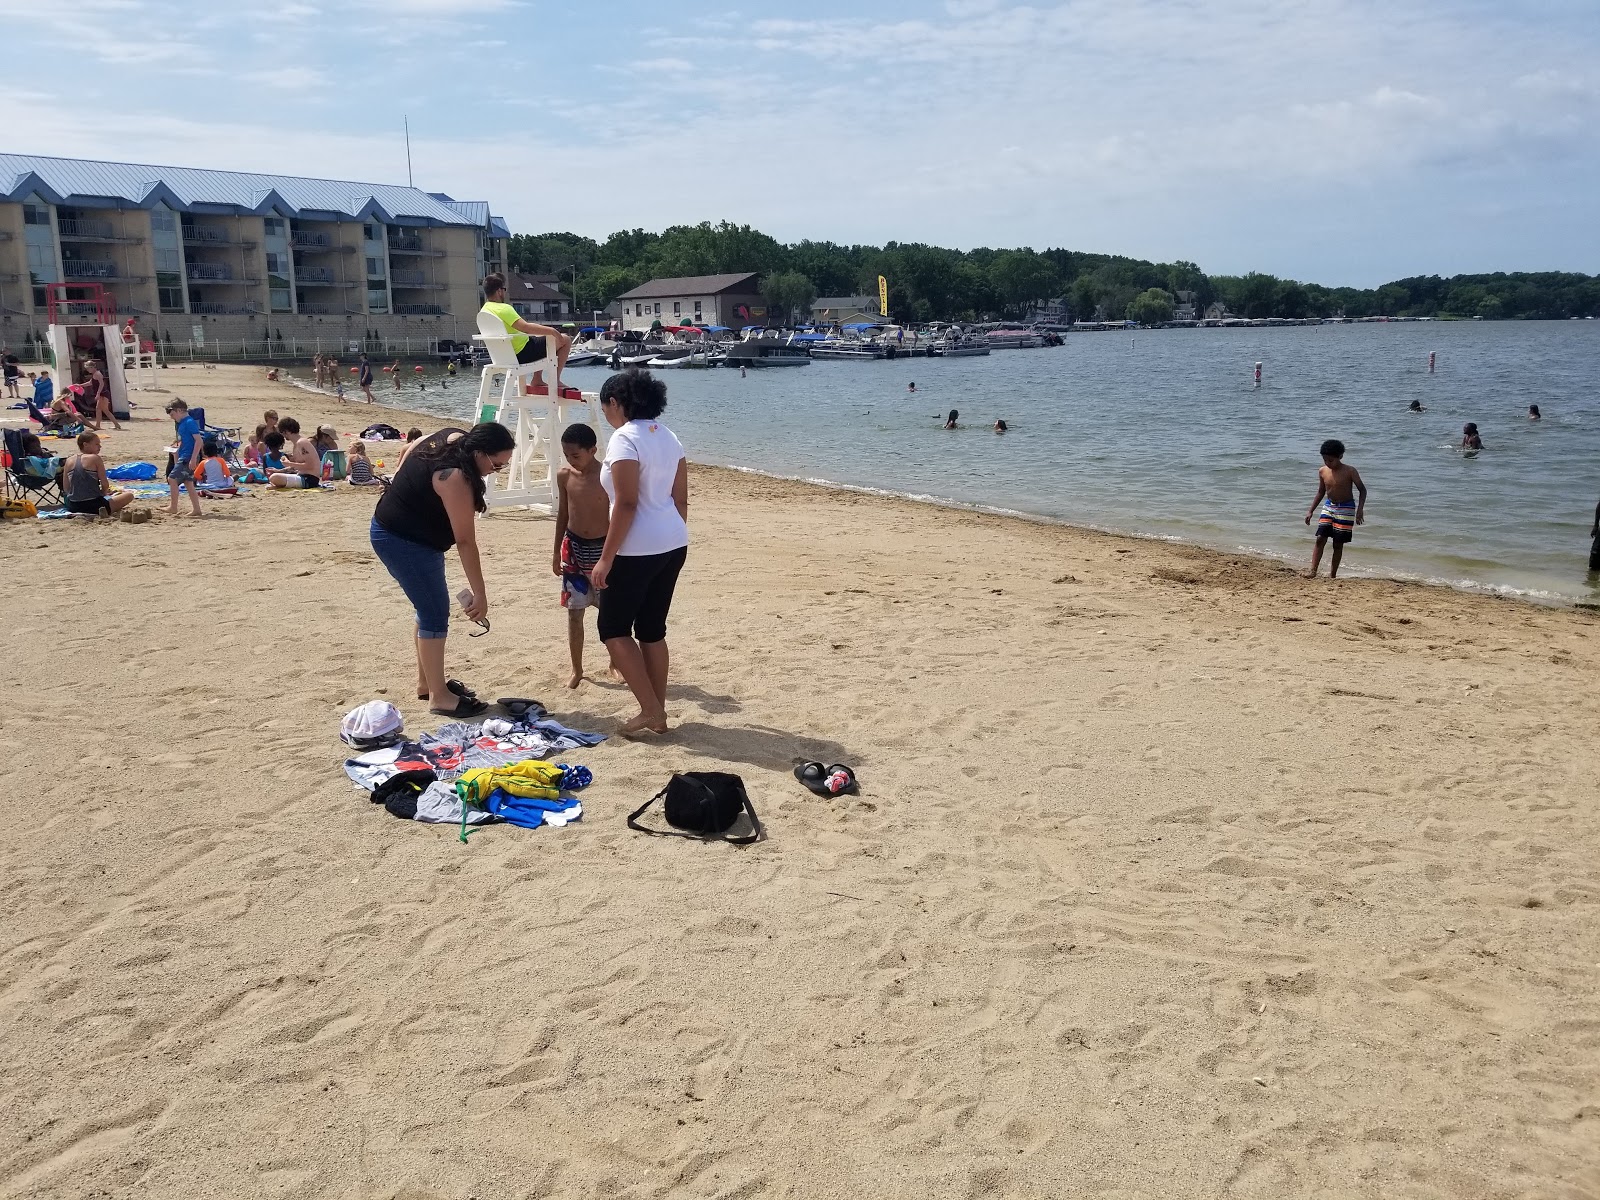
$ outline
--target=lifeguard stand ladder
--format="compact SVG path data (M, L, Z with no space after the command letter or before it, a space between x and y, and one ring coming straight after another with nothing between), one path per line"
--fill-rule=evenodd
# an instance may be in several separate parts
M524 382L540 371L547 391L553 390L557 364L555 354L527 364L517 362L510 335L499 318L492 313L479 312L477 341L483 342L491 361L482 371L474 411L474 422L497 421L513 431L517 445L503 476L487 480L485 503L491 508L526 507L552 514L556 506L556 476L563 462L560 445L561 431L574 422L587 423L599 433L599 394L582 392L582 400L553 395L524 395Z

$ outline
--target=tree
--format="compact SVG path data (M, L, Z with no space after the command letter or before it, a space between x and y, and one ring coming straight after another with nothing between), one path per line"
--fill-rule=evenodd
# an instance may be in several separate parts
M786 320L792 319L796 311L802 311L809 317L811 304L817 293L812 281L804 274L792 271L775 273L762 281L761 290L770 307L777 309L784 314Z
M1003 252L996 256L989 269L989 276L996 292L1007 309L1018 314L1030 302L1047 298L1058 288L1059 278L1055 265L1051 260L1028 249Z
M1174 299L1171 294L1161 288L1152 288L1145 291L1130 302L1126 309L1127 317L1143 325L1157 325L1166 323L1172 319L1174 308Z

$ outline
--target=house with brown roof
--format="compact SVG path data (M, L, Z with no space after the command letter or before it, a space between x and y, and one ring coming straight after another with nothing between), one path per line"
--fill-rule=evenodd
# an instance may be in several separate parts
M705 276L655 279L618 297L624 329L648 330L654 324L671 325L696 324L725 326L735 329L748 325L765 325L769 323L766 302L759 292L757 273L733 273Z
M552 285L553 277L537 276L513 272L507 274L507 302L520 314L531 321L547 323L569 320L571 315L571 303L568 297Z

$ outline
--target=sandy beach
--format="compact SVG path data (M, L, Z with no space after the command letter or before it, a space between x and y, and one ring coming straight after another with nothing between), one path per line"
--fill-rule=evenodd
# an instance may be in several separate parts
M1598 616L1380 580L1307 581L1267 562L698 468L692 473L691 550L672 620L671 734L561 756L594 769L582 822L560 829L491 828L473 835L392 819L344 777L338 719L366 699L392 699L414 733L436 723L411 693L410 610L365 539L375 495L348 489L207 501L205 519L0 525L11 703L0 719L13 816L0 856L0 1197L456 1199L547 1197L1590 1197L1600 1194L1600 704ZM448 665L483 694L537 696L567 725L606 733L636 710L623 687L602 680L570 693L547 518L511 511L480 521L493 633L451 636ZM164 461L170 395L206 406L212 423L254 425L264 407L350 433L394 413L265 381L259 369L167 370L125 432L106 435L107 459ZM770 837L746 849L634 834L623 817L685 768L739 771ZM789 773L802 758L855 765L860 797L815 799Z

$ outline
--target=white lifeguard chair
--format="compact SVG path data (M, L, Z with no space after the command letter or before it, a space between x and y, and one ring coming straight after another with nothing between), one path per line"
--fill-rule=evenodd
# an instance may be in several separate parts
M129 386L136 390L159 390L158 363L153 342L142 341L132 329L131 322L122 329L122 367Z
M474 410L474 422L498 421L514 433L517 445L503 476L487 480L485 503L491 508L527 507L553 514L556 504L556 476L564 460L559 448L562 431L577 420L600 431L598 393L581 393L581 400L554 395L557 361L555 354L527 364L517 362L510 333L497 315L480 310L477 321L480 332L472 340L483 342L491 361L483 368ZM524 394L524 384L541 371L548 394Z

